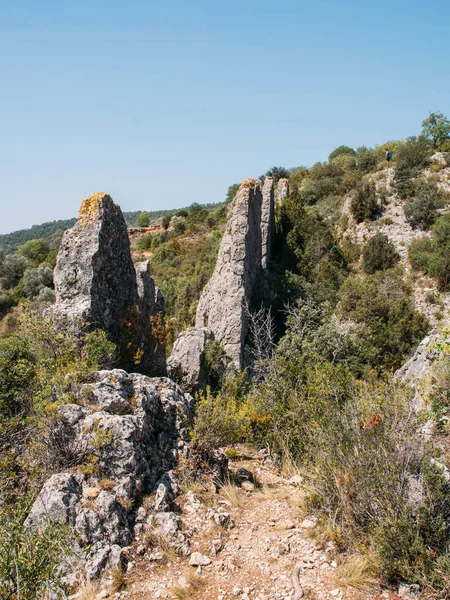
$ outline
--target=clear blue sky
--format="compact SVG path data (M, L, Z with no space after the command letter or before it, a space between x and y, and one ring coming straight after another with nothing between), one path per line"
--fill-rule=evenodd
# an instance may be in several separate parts
M107 191L124 210L150 210L223 200L228 186L249 176L257 176L275 164L289 167L324 160L336 145L372 145L418 133L421 121L433 110L450 115L450 2L446 0L399 0L370 2L345 0L228 1L78 0L22 0L18 2L0 0L0 234L49 220L75 216L82 198L96 191Z

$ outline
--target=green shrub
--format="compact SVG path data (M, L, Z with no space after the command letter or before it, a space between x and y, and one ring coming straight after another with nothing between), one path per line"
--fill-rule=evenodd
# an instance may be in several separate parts
M413 268L430 275L436 279L439 291L446 291L450 289L450 215L446 214L438 218L432 228L433 238L430 240L429 238L413 240L409 247L409 259Z
M397 158L395 174L395 183L397 192L402 199L414 195L415 188L413 179L419 174L420 170L427 165L430 152L430 147L426 139L422 137L408 138L407 142L399 146L397 153Z
M404 207L405 216L413 228L419 228L423 230L429 229L434 222L437 215L437 211L443 204L442 194L435 183L421 182L416 185L416 192L415 197L408 200Z
M363 250L363 257L364 271L368 274L372 274L379 270L383 270L391 268L399 261L400 257L396 250L394 245L385 234L378 232L368 241Z
M13 288L20 280L29 264L28 259L23 256L11 255L7 255L4 260L0 268L0 280L3 287L7 289Z
M437 150L446 147L446 144L450 142L450 120L441 113L430 113L429 117L422 122L423 131L422 132L423 136L431 142L433 149Z
M363 146L357 149L356 158L356 165L358 170L362 173L370 173L377 165L379 161L376 150L370 149Z
M286 168L282 167L278 167L274 166L265 173L265 176L272 177L276 183L280 178L289 178L290 173L289 172Z
M353 216L358 224L366 220L374 220L378 215L380 211L380 208L377 202L375 183L371 182L363 182L358 187L352 197L350 207Z
M250 419L247 407L236 397L220 393L214 396L209 388L203 393L198 394L196 404L196 414L191 436L195 448L204 454L225 446L244 441L248 435Z
M36 266L43 262L48 254L50 250L49 244L44 238L39 239L31 240L19 247L18 251L18 255L27 258L32 264Z
M28 298L33 299L37 297L44 288L53 288L53 274L52 270L48 264L43 263L38 266L39 267L28 269L24 272L23 281L23 287L24 293Z
M185 232L186 228L186 220L185 218L180 216L174 215L171 220L171 224L173 228L176 235L179 235Z
M347 156L354 157L356 154L355 150L348 146L342 145L340 146L339 146L331 152L328 158L329 162L333 162L339 157L343 156Z
M0 512L0 598L9 599L35 600L46 597L61 598L67 597L61 584L58 568L64 557L68 555L72 537L67 528L50 522L42 531L37 531L24 525L26 513L23 509L12 515L7 512Z
M4 293L0 293L0 317L2 317L8 309L16 305L17 304L17 300L15 299L11 293L5 292Z
M144 235L139 237L136 243L136 249L140 251L148 251L152 248L153 242L153 237L157 237L150 234L147 235Z
M148 212L144 211L137 218L136 223L137 227L148 227L150 223L150 216Z
M344 154L338 156L333 160L333 164L338 168L344 172L352 171L352 170L356 169L356 159L354 155Z
M171 215L164 215L164 217L162 219L162 227L166 230L167 230L170 224L171 219Z
M14 335L10 337L0 340L0 421L23 414L28 414L32 403L32 393L36 372L36 357L32 350L31 344L25 338Z

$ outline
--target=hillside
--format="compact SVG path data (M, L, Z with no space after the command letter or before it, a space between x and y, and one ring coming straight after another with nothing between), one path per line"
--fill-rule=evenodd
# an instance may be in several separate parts
M50 244L53 238L61 235L67 229L73 226L76 222L76 218L54 221L34 225L28 229L19 230L6 234L0 234L0 250L2 249L7 253L16 252L19 246L31 240L38 239L44 239ZM126 222L129 227L136 227L136 220L143 211L125 211L123 214ZM180 209L172 209L168 210L146 211L151 221L159 219L166 215L172 214ZM213 210L222 204L220 203L203 205L201 206L207 210Z
M38 600L52 587L52 600L71 596L80 600L166 598L265 600L276 598L349 599L446 598L450 596L450 502L449 498L450 342L450 124L442 139L433 138L425 123L421 135L374 148L338 146L325 161L308 168L273 167L261 177L230 186L225 204L206 208L195 204L130 231L121 209L108 194L100 192L82 201L77 221L59 240L33 239L20 246L15 254L0 255L2 333L0 344L0 595L18 600Z

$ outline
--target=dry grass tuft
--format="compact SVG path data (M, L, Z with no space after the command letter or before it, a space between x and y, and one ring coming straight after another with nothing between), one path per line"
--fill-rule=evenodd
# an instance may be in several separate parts
M120 567L116 567L118 568L113 569L111 575L112 573L112 581L109 592L111 596L113 595L121 590L126 584L126 578L124 570Z
M268 486L264 486L255 493L254 496L257 500L264 501L272 501L276 500L279 501L283 501L288 499L290 495L287 489L283 487L277 486L278 487L266 485Z
M335 571L333 577L337 584L354 588L363 591L369 591L375 587L377 583L375 576L376 574L375 562L365 555L355 554L346 559Z
M226 482L220 490L219 494L220 498L228 503L234 507L240 507L244 504L246 499L239 488L234 484L230 481Z
M176 600L196 600L201 589L205 586L206 582L204 578L195 574L191 571L187 571L185 575L186 581L186 586L182 587L176 587L171 590L173 595Z
M82 582L78 591L79 595L77 600L95 600L96 596L100 593L100 582L96 580L92 581L88 581L86 580Z

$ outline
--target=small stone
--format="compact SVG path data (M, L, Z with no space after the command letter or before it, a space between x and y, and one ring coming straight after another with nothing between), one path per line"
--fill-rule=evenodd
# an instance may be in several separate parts
M189 563L191 566L206 566L210 564L212 562L210 558L198 552L193 552L190 558Z
M336 588L330 591L331 596L336 597L340 594L340 589L338 588Z
M399 598L409 599L418 597L419 593L420 593L420 589L419 585L415 584L407 584L403 583L399 585L398 594Z
M146 549L144 545L142 544L141 544L137 547L136 552L136 554L140 556L144 554Z
M302 521L301 526L302 528L307 529L311 529L315 527L317 523L317 517L313 517L315 516L308 518L307 518Z
M337 566L338 566L336 561L333 561L330 563L332 568L337 568Z
M255 486L252 482L248 481L243 481L241 485L241 488L245 491L250 491L248 492L254 491L255 487Z

